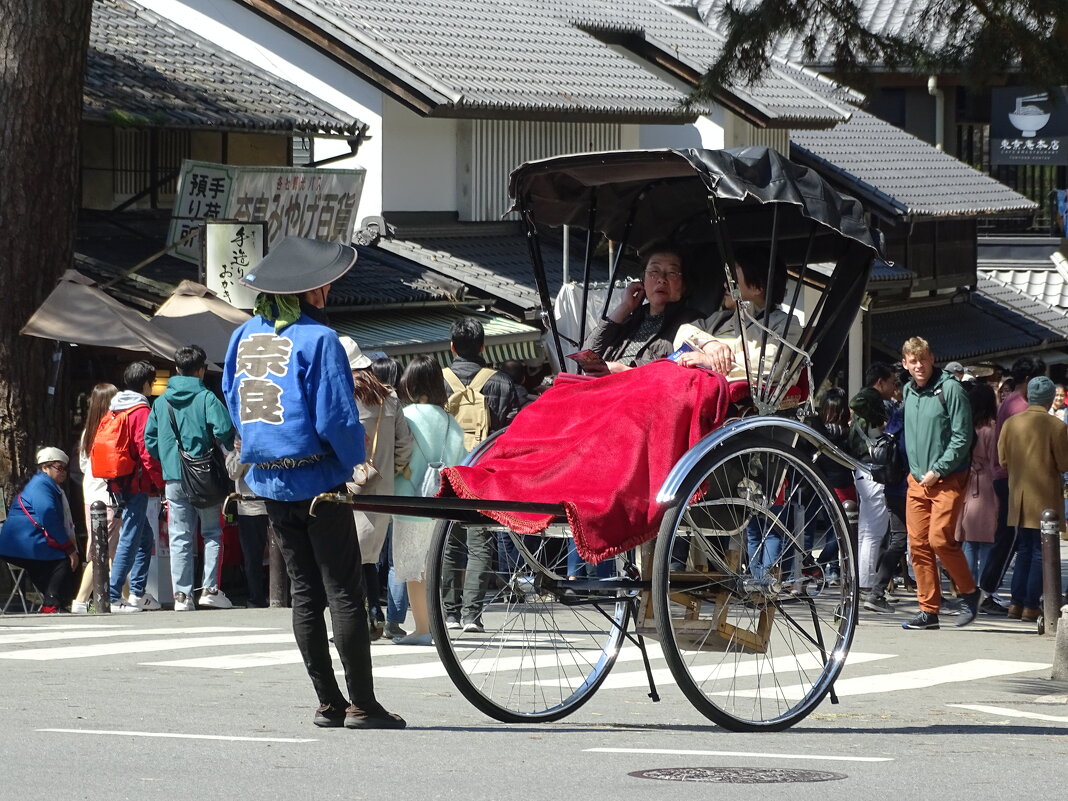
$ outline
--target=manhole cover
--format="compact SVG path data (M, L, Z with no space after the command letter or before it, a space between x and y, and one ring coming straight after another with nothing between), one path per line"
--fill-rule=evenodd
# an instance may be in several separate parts
M654 769L632 772L628 774L633 777L669 781L718 783L760 784L767 783L817 782L844 779L847 775L825 771L790 769L777 769L734 767L687 767Z

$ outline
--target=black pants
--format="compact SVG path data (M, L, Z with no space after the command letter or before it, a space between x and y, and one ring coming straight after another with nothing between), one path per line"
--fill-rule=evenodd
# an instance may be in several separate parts
M74 578L69 560L64 554L61 558L54 560L39 560L5 556L3 560L11 564L24 569L42 598L42 607L68 608L74 595Z
M1002 583L1015 552L1016 540L1016 527L1007 525L1008 511L1009 487L1007 479L994 479L993 485L999 506L997 526L994 543L987 555L978 586L989 595L996 592Z
M315 518L309 515L310 500L289 502L266 500L267 512L278 538L290 581L294 635L320 703L343 709L350 702L367 711L375 706L367 617L364 610L361 557L353 516L347 505L325 503L317 506ZM330 611L334 641L345 673L347 693L341 693L333 671L324 612L328 606Z
M267 590L263 560L267 543L269 519L267 515L246 515L238 514L237 519L239 541L241 545L244 571L248 590L248 605L255 607L266 607L268 603Z
M872 593L878 596L883 596L889 582L897 571L901 559L907 551L908 540L905 522L905 496L885 494L886 501L890 515L888 544L879 557L873 582Z

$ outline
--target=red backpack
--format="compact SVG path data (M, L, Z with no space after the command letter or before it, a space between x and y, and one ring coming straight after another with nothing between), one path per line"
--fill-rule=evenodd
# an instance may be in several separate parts
M126 419L133 410L148 406L140 403L119 411L110 410L103 416L97 429L90 455L90 460L93 477L101 479L116 479L132 475L139 462L136 448L132 440Z

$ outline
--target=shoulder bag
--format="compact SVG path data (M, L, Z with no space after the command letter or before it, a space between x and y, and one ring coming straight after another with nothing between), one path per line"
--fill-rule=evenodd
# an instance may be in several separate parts
M442 483L441 473L446 466L444 462L444 457L448 439L450 418L447 412L442 410L445 415L445 430L439 460L432 462L428 462L420 487L420 497L436 497L440 491Z
M381 475L374 462L374 455L377 447L377 443L382 417L384 413L384 407L380 407L376 423L370 451L365 461L355 466L352 478L347 487L352 494L360 494Z

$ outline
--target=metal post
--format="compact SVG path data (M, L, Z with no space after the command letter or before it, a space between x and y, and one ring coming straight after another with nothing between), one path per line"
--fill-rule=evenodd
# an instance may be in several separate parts
M273 526L269 524L268 535L269 579L269 607L274 608L283 608L288 606L288 583L286 569Z
M93 545L92 553L88 555L93 565L93 575L94 609L97 614L110 614L110 590L108 526L107 506L101 501L95 501L90 506L90 521L92 529Z
M1061 576L1059 531L1060 523L1057 513L1052 509L1045 509L1041 517L1040 528L1043 580L1043 607L1044 633L1055 634L1060 615L1061 599Z

